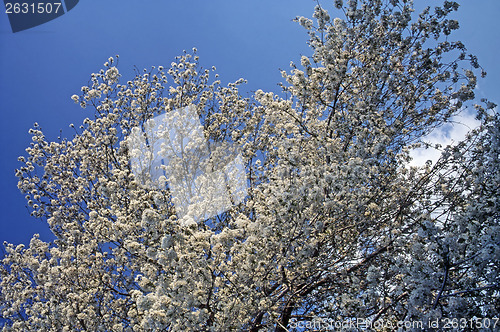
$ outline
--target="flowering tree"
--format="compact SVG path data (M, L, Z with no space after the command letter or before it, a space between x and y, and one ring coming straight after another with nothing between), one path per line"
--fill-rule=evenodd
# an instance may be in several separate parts
M442 157L434 164L409 167L410 151L422 142L426 134L450 120L475 97L477 61L460 42L450 42L447 37L459 24L447 16L459 6L447 0L443 6L414 15L410 1L352 0L345 4L338 0L334 4L344 18L331 19L327 10L318 5L311 20L301 17L296 20L308 30L312 56L301 58L301 64L284 73L283 97L258 90L252 98L242 98L237 90L243 80L224 86L198 65L197 53L180 55L166 72L161 66L139 74L131 81L120 83L120 75L112 57L73 100L96 114L77 128L73 138L49 143L37 125L31 130L33 141L17 173L20 190L25 193L33 215L46 220L57 239L49 244L34 236L28 248L8 244L1 268L0 306L4 330L211 331L307 330L338 327L337 322L380 322L417 321L427 324L435 319L475 319L498 317L500 246L499 209L499 178L500 121L490 102L475 107L483 124L461 143L444 149ZM156 116L188 107L196 109L207 141L220 147L227 143L239 145L248 180L247 198L216 216L187 223L179 219L169 186L143 186L131 167L131 149L126 139Z

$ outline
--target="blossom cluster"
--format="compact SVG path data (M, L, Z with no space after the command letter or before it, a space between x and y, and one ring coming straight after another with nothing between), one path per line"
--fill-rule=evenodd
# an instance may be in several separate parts
M29 246L7 244L0 271L0 313L4 330L186 331L289 330L321 320L418 321L425 324L438 318L498 317L500 270L499 186L500 118L492 102L474 106L482 124L457 145L444 148L438 162L410 167L410 151L420 145L424 136L472 103L479 65L460 41L452 42L449 34L459 26L448 16L459 7L451 1L415 15L411 0L336 0L334 12L343 17L334 19L326 7L316 6L312 19L296 18L307 31L312 53L283 73L283 95L257 90L251 97L243 98L238 89L244 79L223 87L214 69L202 69L195 51L179 56L171 65L138 72L132 80L123 82L113 57L72 99L94 115L84 120L73 138L49 142L37 124L30 132L33 140L16 173L33 215L46 221L57 239L49 244L34 236ZM150 120L189 107L198 118L196 136L206 141L217 160L227 160L226 146L239 146L248 188L245 199L233 202L225 211L186 222L170 185L146 187L131 161L137 152L127 138L147 129Z

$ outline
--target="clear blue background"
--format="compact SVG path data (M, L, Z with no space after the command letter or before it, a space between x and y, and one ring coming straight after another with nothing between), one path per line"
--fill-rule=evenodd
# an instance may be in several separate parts
M0 14L0 242L28 243L34 233L40 233L43 240L53 239L45 223L29 216L24 197L18 190L14 170L20 166L16 157L23 155L31 140L28 130L38 121L48 139L55 140L62 130L63 136L72 138L72 130L68 127L70 123L80 124L83 119L93 115L89 109L83 110L70 99L71 94L79 94L81 86L87 83L91 73L99 70L108 57L120 54L119 68L125 80L132 78L134 65L140 69L161 65L168 68L172 60L183 51L197 47L202 66L208 68L215 65L224 84L242 77L249 80L243 91L250 92L259 89L278 92L277 82L283 81L278 69L289 69L290 61L299 62L300 54L309 55L306 31L291 20L298 15L310 17L316 2L311 0L210 0L169 1L165 0L86 0L65 15L38 27L18 33L12 33L4 9ZM458 13L453 16L461 22L461 29L452 35L452 39L463 41L471 52L477 55L481 64L488 73L488 77L479 81L478 98L486 97L497 103L500 99L498 87L500 82L500 70L497 59L500 50L498 20L500 13L500 0L463 0ZM428 5L435 6L439 1L416 0L418 6ZM333 1L323 1L329 9Z

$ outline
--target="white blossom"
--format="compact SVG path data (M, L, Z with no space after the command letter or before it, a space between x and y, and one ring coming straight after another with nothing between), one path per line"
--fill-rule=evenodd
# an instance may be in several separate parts
M427 136L448 122L473 100L479 64L450 33L459 26L447 18L459 5L448 0L438 8L415 15L410 1L382 0L335 2L337 20L318 4L312 18L296 18L308 35L311 52L288 72L283 71L282 95L260 90L246 99L237 91L243 80L223 86L217 75L199 65L197 55L183 53L162 73L163 68L146 70L123 84L114 59L110 58L105 68L91 75L90 81L73 100L93 109L95 117L85 119L72 138L50 141L36 123L29 133L33 138L15 175L33 216L48 223L57 240L47 243L35 235L28 246L5 244L5 255L0 266L0 326L6 331L294 331L293 318L309 324L320 320L349 321L355 319L426 322L447 318L498 318L500 250L499 208L500 204L500 120L495 105L485 100L474 107L480 125L454 145L441 147L442 153L433 163L410 165L412 150L425 145ZM198 188L196 204L183 205L173 193L183 174L169 174L170 163L159 163L157 178L149 176L158 151L185 152L176 145L200 146L204 142L214 158L177 158L175 166L189 171L212 169L213 177L194 177L185 190ZM162 136L142 135L160 114L171 114L191 106L197 128L177 128L184 138L195 132L191 143L183 140L151 150L155 138L165 141L171 131L165 129ZM245 179L247 191L238 190L244 183L223 182L230 178ZM239 146L237 158L230 146ZM220 186L203 186L214 181Z

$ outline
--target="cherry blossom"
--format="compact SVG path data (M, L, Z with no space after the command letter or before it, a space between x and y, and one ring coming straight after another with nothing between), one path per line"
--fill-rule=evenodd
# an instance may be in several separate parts
M435 319L498 318L500 253L499 192L500 119L493 102L475 100L474 92L481 67L461 42L451 40L459 24L448 15L459 8L457 2L445 1L442 6L416 13L408 0L335 1L331 10L318 4L311 18L296 18L308 35L312 53L283 73L282 95L258 90L250 97L242 97L238 89L244 79L223 86L214 69L202 69L195 51L181 55L169 66L140 71L128 82L119 73L117 57L111 58L72 99L90 113L72 138L48 141L37 123L30 131L32 141L16 173L33 215L47 222L57 239L49 244L35 235L28 246L5 244L6 255L0 267L0 313L4 331L75 330L116 331L293 331L301 324L323 321L344 322L361 319L373 322L420 321L426 324ZM162 186L145 186L130 160L137 157L155 159L138 150L126 139L147 129L148 120L189 107L200 120L198 137L213 148L214 157L229 161L234 155L224 147L238 146L238 163L245 166L247 193L204 219L182 214L168 184L173 173L157 177ZM425 137L468 107L475 111L480 125L457 144L441 148L442 154L434 163L411 165L411 151L425 144ZM226 172L243 172L229 167Z

